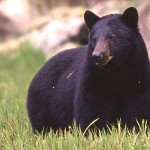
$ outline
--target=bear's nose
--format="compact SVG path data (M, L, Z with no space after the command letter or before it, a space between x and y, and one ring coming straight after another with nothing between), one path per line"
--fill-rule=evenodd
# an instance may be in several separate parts
M103 58L103 54L99 52L93 52L92 55L94 61L96 65L99 65L101 62Z

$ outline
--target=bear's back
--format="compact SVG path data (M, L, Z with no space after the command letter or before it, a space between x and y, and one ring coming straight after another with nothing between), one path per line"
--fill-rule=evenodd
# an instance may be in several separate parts
M79 66L85 58L86 53L87 49L87 46L83 46L79 48L77 48L66 50L64 51L59 53L48 60L38 72L33 79L31 85L38 82L38 84L41 80L41 84L45 84L51 82L52 85L56 84L60 77L61 79L64 73L64 77L66 73L66 78L70 75L67 73L71 73L72 70L77 70Z

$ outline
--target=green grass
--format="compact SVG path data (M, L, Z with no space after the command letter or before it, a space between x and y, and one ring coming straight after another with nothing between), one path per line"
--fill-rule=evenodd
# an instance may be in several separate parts
M26 97L27 89L32 78L39 68L41 67L45 60L44 56L40 52L36 50L32 47L27 44L19 47L16 51L12 53L0 54L0 150L48 150L103 150L111 150L109 149L119 150L123 149L130 150L130 149L141 150L150 149L150 133L149 129L146 135L145 131L147 127L143 124L139 133L137 133L133 130L134 131L128 131L127 129L121 130L120 123L118 123L118 127L112 129L109 134L103 131L99 134L98 138L96 134L92 135L90 132L88 138L85 138L83 134L75 126L72 130L73 135L69 132L65 132L64 137L61 131L59 134L54 134L52 131L44 138L40 135L37 136L33 134L28 118L27 114L26 105Z

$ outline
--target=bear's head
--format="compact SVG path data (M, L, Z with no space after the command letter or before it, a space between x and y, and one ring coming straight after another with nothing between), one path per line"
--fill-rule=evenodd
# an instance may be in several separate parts
M88 10L85 12L84 17L85 22L88 27L90 31L90 37L88 45L89 50L88 55L91 59L93 63L96 67L103 68L107 66L111 66L111 68L114 68L133 67L136 65L146 65L148 61L148 56L145 44L140 33L139 34L138 25L138 13L135 7L130 7L125 10L123 14L111 14L100 18L92 12Z

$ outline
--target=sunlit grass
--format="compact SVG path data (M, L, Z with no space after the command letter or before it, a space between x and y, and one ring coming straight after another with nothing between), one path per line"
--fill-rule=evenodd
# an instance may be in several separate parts
M28 119L26 107L26 95L28 86L32 78L39 68L41 67L45 60L45 57L37 50L36 50L31 46L27 44L19 47L16 51L12 53L0 54L0 149L5 150L40 150L67 150L65 149L74 150L108 150L112 149L117 150L125 149L130 150L134 149L137 150L146 149L150 149L150 131L144 123L141 127L138 133L133 129L131 132L126 129L121 129L120 121L117 128L113 127L109 132L103 131L99 132L99 136L95 133L96 134L89 133L89 136L85 138L84 134L89 131L87 129L83 134L74 124L74 128L70 128L70 132L64 132L64 135L61 131L56 134L55 135L51 129L50 133L46 136L38 135L34 135L32 131L31 126Z

